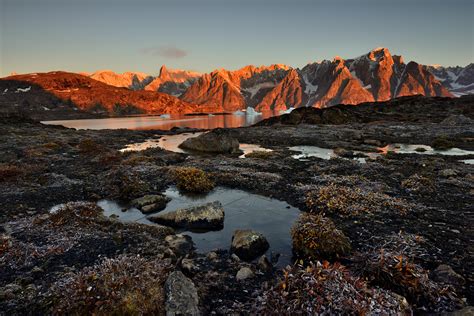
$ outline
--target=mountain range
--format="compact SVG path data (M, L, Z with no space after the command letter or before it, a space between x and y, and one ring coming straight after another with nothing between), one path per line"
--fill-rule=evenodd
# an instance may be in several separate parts
M165 113L212 112L231 112L251 107L258 111L282 111L290 108L307 107L323 108L338 104L355 104L374 101L384 101L403 96L416 95L454 97L474 93L474 63L462 67L444 67L435 65L427 66L412 61L405 63L402 56L392 55L387 48L377 48L364 55L350 59L336 58L308 64L301 69L279 64L258 67L251 65L235 70L218 69L206 74L183 70L174 70L162 66L157 77L138 72L115 73L109 70L77 74L58 72L12 76L0 79L0 93L6 88L5 81L13 80L38 85L61 99L69 98L79 109L89 111L103 110L110 113L118 105L135 106L140 112L154 114ZM0 99L9 93L4 92Z

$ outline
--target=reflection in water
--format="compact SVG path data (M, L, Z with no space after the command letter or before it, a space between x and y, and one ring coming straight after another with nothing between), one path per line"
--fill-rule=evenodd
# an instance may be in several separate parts
M121 152L134 151L141 151L146 149L159 147L166 150L181 153L185 153L186 151L178 147L179 145L187 139L192 137L196 137L204 133L202 132L198 132L194 133L184 133L173 135L165 135L158 139L149 139L143 142L139 143L135 143L126 145L126 147L120 150Z
M237 229L253 229L263 234L267 239L270 245L268 256L273 251L281 254L278 264L279 268L291 263L292 251L290 230L299 213L298 209L290 206L285 202L246 192L241 190L218 187L206 195L191 196L183 195L175 188L171 187L166 190L165 195L172 199L160 214L191 206L219 200L223 205L225 213L223 230L202 233L190 232L184 233L192 237L198 252L206 252L216 249L230 249L232 234ZM156 225L137 209L126 205L121 205L116 202L108 200L101 200L97 204L104 209L105 216L116 215L121 222L137 222L150 225Z
M292 155L292 158L302 160L300 159L305 159L310 157L314 157L322 159L328 160L333 157L336 157L335 153L334 155L334 150L315 146L295 146L288 148L290 149L288 150L302 152L299 154Z
M233 128L252 125L263 119L273 116L275 113L271 112L267 112L260 115L235 115L231 114L225 115L221 114L197 116L175 115L147 116L114 118L96 119L65 120L45 121L41 123L53 125L62 125L69 128L82 129L118 129L122 128L127 129L154 129L169 130L174 127L183 127L204 129L227 128Z
M196 154L196 152L186 151L178 146L188 138L197 137L205 132L197 132L195 133L184 133L173 135L165 135L158 139L149 139L144 142L138 143L129 144L124 148L120 150L121 152L134 151L138 151L145 150L149 148L154 148L158 147L166 150L179 153L183 153ZM245 158L245 155L255 151L273 151L270 149L264 148L259 145L255 144L248 144L242 143L238 146L243 153L239 158Z
M465 150L457 148L453 148L445 150L438 150L434 149L430 146L426 145L408 144L402 144L399 143L395 144L390 144L386 146L378 148L378 152L381 154L387 154L388 152L392 152L402 154L412 154L433 155L440 154L438 155L458 156L469 155L474 154L474 151Z

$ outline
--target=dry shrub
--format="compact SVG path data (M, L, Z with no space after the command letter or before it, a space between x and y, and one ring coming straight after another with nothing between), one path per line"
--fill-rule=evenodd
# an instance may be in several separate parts
M248 153L244 156L247 158L262 159L270 159L272 156L273 158L274 153L270 151L266 151L259 150Z
M394 315L409 312L406 302L403 298L388 291L377 288L368 288L366 282L350 275L344 267L338 263L331 265L327 262L323 262L322 266L319 262L305 267L298 265L286 268L279 284L265 291L257 300L256 306L259 310L259 314L272 315L277 313L287 315Z
M191 167L180 167L172 170L172 175L176 183L179 190L187 192L198 193L203 193L208 192L214 188L214 184L209 178L207 174L202 170L197 168Z
M388 289L406 297L409 302L415 305L419 309L424 309L434 312L454 309L460 303L451 287L447 286L443 286L430 280L428 271L415 262L416 259L426 256L425 250L422 245L425 242L423 238L419 236L400 232L389 237L365 253L359 253L354 256L354 271L360 276L365 278L372 284Z
M306 198L306 203L311 212L320 213L327 212L332 214L336 214L344 216L351 216L358 215L362 213L371 213L380 212L388 210L396 212L402 215L406 214L409 210L409 205L400 199L391 197L385 194L367 190L357 187L350 187L331 183L321 187L317 190L308 192Z
M80 223L87 224L91 222L95 222L97 219L103 215L103 211L100 207L93 203L87 202L72 202L65 204L58 209L49 216L49 222L54 226L61 226L75 222Z
M415 174L401 182L401 187L406 190L410 192L419 193L424 193L422 192L429 193L434 192L435 188L435 184L434 180L417 174Z
M138 256L121 256L114 259L104 259L100 264L86 268L66 279L58 282L53 286L51 293L53 304L51 309L53 314L88 315L164 315L165 296L164 291L164 283L171 268L166 262L159 260L147 260Z
M0 166L0 182L5 182L10 180L14 180L23 175L23 169L18 166L11 164L5 163L1 163Z
M350 241L344 234L343 232L337 229L333 221L320 215L305 213L297 220L292 228L291 232L293 244L293 249L296 254L313 259L326 259L330 260L348 254L351 248Z

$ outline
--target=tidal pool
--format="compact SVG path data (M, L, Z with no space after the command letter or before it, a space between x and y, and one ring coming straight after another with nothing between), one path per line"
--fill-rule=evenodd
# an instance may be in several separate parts
M296 154L291 156L295 159L300 159L298 160L306 159L312 157L328 160L332 158L337 156L334 152L334 150L332 149L323 148L315 146L292 146L294 147L289 147L289 150L294 151L300 152L300 154Z
M362 154L367 157L362 157L346 158L338 156L333 149L317 147L318 146L297 146L289 147L289 150L300 152L301 153L292 155L293 158L303 160L312 157L314 157L327 160L338 157L346 159L352 159L362 163L366 163L368 159L376 159L376 158L387 154L391 152L399 154L409 154L432 155L463 156L470 155L474 155L474 151L465 150L457 148L453 148L445 150L437 150L427 145L405 144L398 143L394 144L389 144L383 147L377 148L377 151L372 152L352 151L356 154ZM463 162L470 164L469 160L463 160Z
M392 152L402 154L410 154L433 155L442 155L457 156L470 155L474 154L474 151L465 150L457 148L453 148L445 150L438 150L431 147L432 146L417 144L404 144L399 143L395 144L390 144L383 147L378 148L379 153L383 154L387 154L388 152Z
M185 150L180 148L179 145L187 139L198 136L206 132L196 132L194 133L185 133L173 135L165 135L158 139L149 139L143 142L130 144L124 148L120 150L121 152L132 151L138 151L145 150L149 148L154 148L158 147L172 152L183 153L196 154L198 153ZM256 151L273 151L270 149L268 149L256 144L248 144L242 143L238 146L243 153L239 158L245 158L246 154ZM204 154L209 155L209 152Z
M176 210L182 208L214 201L220 201L223 205L225 213L223 230L198 233L198 232L183 231L183 233L192 237L198 252L204 253L217 249L230 249L233 232L238 229L252 229L261 233L266 237L270 245L267 255L269 258L271 253L279 253L280 257L277 266L283 267L291 263L292 255L292 249L290 231L293 224L299 214L299 210L282 201L246 192L241 190L218 187L206 195L183 195L174 187L170 187L163 193L171 199L164 211L148 215L142 214L138 209L109 200L100 200L97 204L103 208L106 216L113 216L124 222L134 222L152 225L157 225L147 219L147 217Z

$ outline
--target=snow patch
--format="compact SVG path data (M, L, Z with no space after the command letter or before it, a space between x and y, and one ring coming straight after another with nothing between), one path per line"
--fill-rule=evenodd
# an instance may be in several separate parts
M257 93L260 89L265 88L271 88L275 87L275 83L273 82L264 82L262 83L256 84L256 85L252 87L246 88L241 89L241 90L251 94L250 98L253 98Z
M281 115L284 114L288 114L292 112L295 108L293 107L288 108L290 109L284 110L279 111L280 116Z
M233 112L233 115L242 116L246 115L244 114L246 113L240 110L236 110L238 111Z
M16 88L18 89L14 92L17 93L23 92L21 93L29 92L31 90L31 86L30 86L26 88Z
M304 93L309 95L310 94L315 93L318 89L318 85L313 85L309 80L307 74L304 74L303 76L303 80L305 84L305 89Z
M255 109L251 107L247 107L246 111L246 115L251 116L255 116L262 115L262 113L260 112L255 111Z

